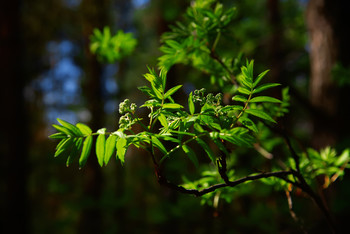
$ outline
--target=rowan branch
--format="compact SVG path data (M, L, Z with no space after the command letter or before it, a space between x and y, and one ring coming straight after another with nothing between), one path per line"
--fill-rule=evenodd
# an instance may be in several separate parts
M170 182L158 171L158 180L159 184L167 187L182 193L195 195L197 197L202 196L208 193L214 192L216 190L220 188L229 187L234 187L241 184L249 181L253 181L258 180L264 178L275 177L279 178L284 179L285 176L290 175L295 173L295 171L290 170L292 171L283 171L269 172L243 177L234 181L228 181L224 183L216 184L208 187L201 190L193 189L187 189L181 186L174 184Z

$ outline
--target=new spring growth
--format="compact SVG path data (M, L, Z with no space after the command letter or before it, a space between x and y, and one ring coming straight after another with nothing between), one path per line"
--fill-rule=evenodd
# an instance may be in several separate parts
M200 103L200 105L204 105L206 103L212 105L220 105L222 101L223 97L223 94L221 93L219 93L214 96L214 94L210 93L209 93L205 96L206 89L203 88L199 90L195 90L194 93L193 97L193 101L196 102Z
M120 117L119 122L119 128L128 129L134 124L136 120L133 118L133 114L134 114L137 108L137 106L135 103L131 103L129 99L125 99L124 101L119 104L119 113L124 115Z
M122 114L126 113L130 113L134 114L136 110L137 106L135 103L131 103L129 99L125 99L124 101L119 104L119 113Z

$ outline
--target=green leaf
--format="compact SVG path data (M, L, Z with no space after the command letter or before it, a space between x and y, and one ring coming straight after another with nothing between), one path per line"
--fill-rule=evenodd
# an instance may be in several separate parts
M262 79L266 74L267 73L270 71L268 70L265 71L259 74L253 85L253 88L256 87L256 86Z
M68 136L74 136L74 133L68 129L64 127L59 125L53 124L52 126L58 130L58 131L67 135Z
M227 149L221 141L222 140L217 139L213 139L213 140L216 145L221 151L227 155L229 155L229 151L228 153Z
M256 133L258 133L258 130L254 122L248 118L244 117L241 117L237 120L241 123L246 127L251 130L255 132Z
M207 154L211 160L211 161L215 163L216 162L216 158L213 152L209 146L208 146L206 142L201 139L197 137L196 140L198 144L202 147Z
M235 95L232 99L232 100L242 102L247 102L247 98L244 97L239 95Z
M107 165L109 161L116 149L116 144L117 136L113 134L109 136L106 141L105 147L104 164Z
M67 137L63 139L57 144L56 149L57 151L61 146L61 145L65 143L65 141L66 141L70 138L68 137Z
M344 150L340 156L336 159L335 164L335 165L340 167L341 166L346 163L349 162L349 153L350 153L349 149L345 149L347 150Z
M116 145L117 151L117 157L121 162L123 164L125 160L125 155L127 148L126 150L127 140L126 138L118 138Z
M247 129L241 127L237 127L226 131L224 131L219 134L220 138L231 143L236 145L241 146L251 147L253 142L254 142L255 138L250 134L249 133Z
M160 150L163 154L167 154L167 151L163 144L159 141L156 137L152 136L152 142L153 146L154 146Z
M162 126L166 129L168 129L168 123L166 117L162 114L161 113L158 117L158 119Z
M63 139L67 138L67 134L60 132L58 133L56 133L49 136L51 139Z
M253 115L260 118L271 122L276 123L276 121L271 118L268 114L261 110L255 109L246 109L245 112L246 113Z
M71 131L74 135L75 136L82 136L82 134L80 130L75 126L74 125L67 122L58 118L57 117L57 121L63 126Z
M188 100L189 110L191 115L193 115L195 111L195 108L193 100L193 96L192 91L189 95Z
M168 135L155 135L155 137L159 138L166 141L170 141L175 143L179 143L177 144L181 143L181 141L175 138L171 137Z
M160 87L157 88L152 82L151 86L153 91L158 99L162 100L163 96L162 95L162 91Z
M251 91L249 89L242 87L240 87L236 90L239 92L243 94L250 95Z
M141 86L143 87L138 87L139 90L145 94L148 95L153 98L154 96L155 98L155 95L152 89L146 86Z
M171 40L167 40L164 42L172 48L177 49L175 50L180 50L182 49L181 44L180 45L177 41Z
M182 147L183 151L184 151L195 166L197 168L199 167L199 163L195 153L194 152L190 147L186 145L182 145Z
M104 162L105 148L105 142L106 144L105 135L103 134L99 134L96 141L96 154L98 161L99 165L102 167Z
M259 86L253 90L253 94L260 92L273 87L279 86L281 84L275 83L266 83L268 84L264 84L260 86Z
M92 131L87 125L81 123L77 123L76 125L79 129L84 135L89 135L93 132Z
M220 111L225 112L233 110L237 110L239 111L243 110L243 106L235 105L229 105L227 106L226 106L220 109Z
M82 150L81 155L79 161L79 167L81 168L85 165L90 153L92 145L93 138L90 134L84 141Z
M79 138L75 140L74 145L71 150L70 154L67 159L66 164L67 168L75 159L79 154L80 151L83 145L83 138Z
M165 93L164 98L165 99L166 99L173 94L183 86L181 85L177 85L179 86L176 86L170 89Z
M249 101L252 102L264 102L277 103L281 103L281 101L275 98L266 96L260 96L253 98Z
M163 103L163 108L168 109L179 109L184 107L179 104L175 103L165 103L164 105Z
M65 154L69 152L71 146L72 146L74 142L74 138L68 138L63 140L59 143L59 144L55 153L54 157L57 157L63 154Z

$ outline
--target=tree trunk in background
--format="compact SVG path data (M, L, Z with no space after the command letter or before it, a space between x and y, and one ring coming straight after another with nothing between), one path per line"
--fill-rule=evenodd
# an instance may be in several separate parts
M334 144L339 136L348 134L349 124L348 118L349 114L348 101L347 102L349 89L337 87L332 77L332 69L336 62L340 62L345 66L349 66L350 62L350 36L349 31L350 19L348 14L350 9L350 1L342 0L310 0L307 8L306 17L310 38L310 53L311 67L310 90L310 99L312 104L319 112L315 118L313 140L313 146L319 148Z
M337 103L338 97L336 88L332 80L331 71L336 61L337 55L337 46L334 37L334 30L330 21L330 17L336 17L329 14L330 13L326 6L326 0L310 0L307 8L306 17L310 39L310 58L311 66L310 89L310 99L313 106L319 110L323 114L314 119L314 132L312 141L313 147L320 148L330 144L334 144L336 139L336 131L333 119L335 117L337 110Z
M280 12L279 5L279 0L267 0L268 20L270 28L271 27L270 31L270 35L268 49L268 57L271 69L269 76L270 78L270 82L274 82L281 83L281 75L284 63L284 57L281 44L283 32L282 29L282 25Z
M83 88L85 95L88 108L91 114L91 120L89 124L93 131L95 131L104 125L104 108L101 91L102 80L101 82L102 69L101 65L97 62L95 57L90 53L89 46L89 38L95 27L100 29L107 24L109 0L84 0L81 5L83 16L83 23L84 47L86 60L84 65L85 77ZM102 233L102 214L99 206L103 182L102 172L99 166L94 152L92 151L91 155L84 169L85 178L83 192L84 197L89 199L88 201L89 205L82 211L79 223L79 233Z
M2 110L1 117L2 129L0 146L2 159L1 160L1 179L5 181L4 186L1 186L1 223L0 233L29 233L29 220L27 182L28 171L27 154L28 144L27 114L25 108L25 102L23 94L25 80L22 73L20 32L20 0L3 1L0 8L0 62L2 83L0 87Z

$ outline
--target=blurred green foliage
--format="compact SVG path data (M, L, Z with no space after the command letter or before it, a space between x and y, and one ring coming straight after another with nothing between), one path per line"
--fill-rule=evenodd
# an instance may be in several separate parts
M100 62L104 62L113 63L131 54L134 50L137 44L137 40L134 38L132 33L125 33L120 29L115 35L111 35L110 27L105 26L101 32L99 29L94 29L93 35L91 36L90 49L93 54L96 54Z

